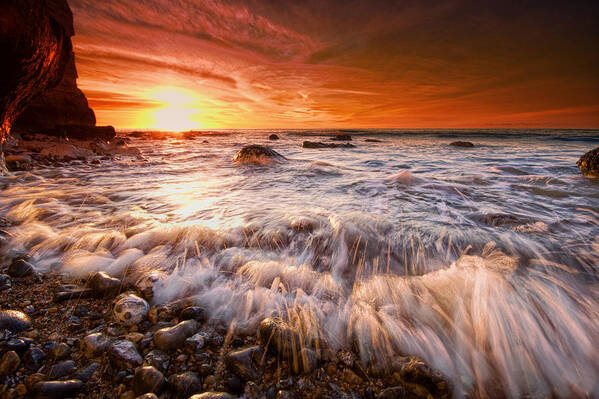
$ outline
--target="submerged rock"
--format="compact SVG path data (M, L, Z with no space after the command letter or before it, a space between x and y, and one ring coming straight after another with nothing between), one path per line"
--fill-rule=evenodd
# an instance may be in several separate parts
M472 142L462 141L454 141L456 142L451 142L449 145L451 146L467 148L471 148L475 146L474 145Z
M577 161L577 165L584 176L590 176L599 177L599 147L586 153Z
M352 141L352 139L351 135L347 134L339 134L331 138L331 140L340 141Z
M0 330L8 330L12 332L19 332L28 329L31 325L31 320L29 316L22 312L15 310L0 310Z
M268 147L264 146L256 145L250 145L244 147L236 153L233 159L234 162L244 163L248 163L267 164L273 161L282 161L286 159L286 158L277 152Z
M23 259L18 258L12 261L7 270L7 274L12 277L20 278L32 275L35 270L33 266L28 262Z
M131 326L139 323L144 320L148 313L150 308L149 304L144 299L132 294L122 294L117 300L114 309L114 316L117 321L127 326Z
M146 393L159 393L163 390L166 380L163 374L155 368L151 366L136 368L133 381L133 390L138 395Z
M302 145L303 148L317 149L330 148L355 148L355 145L348 143L341 144L331 143L314 142L308 141L304 141Z
M274 134L272 134L269 136L269 140L278 140L280 139L278 135Z
M183 346L185 340L195 334L199 327L198 323L194 320L186 320L174 326L158 330L154 335L154 342L157 347L162 350L172 350Z

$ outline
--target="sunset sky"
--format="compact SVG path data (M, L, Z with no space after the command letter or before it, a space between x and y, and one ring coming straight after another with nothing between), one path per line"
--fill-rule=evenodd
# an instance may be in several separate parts
M415 1L245 0L70 0L77 32L74 42L80 84L97 116L98 124L111 124L118 128L155 128L177 130L209 128L332 128L386 127L409 128L462 127L562 127L599 128L599 1Z

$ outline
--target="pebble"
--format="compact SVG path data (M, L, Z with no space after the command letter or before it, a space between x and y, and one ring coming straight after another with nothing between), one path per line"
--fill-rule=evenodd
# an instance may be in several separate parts
M8 289L11 288L12 284L12 282L9 275L4 274L0 274L0 292Z
M168 380L169 390L174 396L175 398L186 399L192 395L198 393L202 391L202 385L201 381L197 375L191 372L186 372L170 376Z
M157 347L163 350L172 350L182 346L187 338L195 334L199 327L198 323L194 320L186 320L172 327L164 328L157 331L154 335L154 342Z
M28 276L33 275L35 270L33 266L28 262L21 258L12 261L7 270L7 274L11 277L20 278Z
M31 320L29 316L22 312L15 310L0 310L0 330L8 330L14 333L22 331L28 329L31 325Z
M46 356L44 351L39 348L35 347L30 347L25 354L23 358L23 362L26 367L31 370L37 371L43 364Z
M87 286L93 290L98 294L105 296L105 297L116 296L122 287L122 283L119 279L111 277L111 276L104 272L97 272L90 277L88 281Z
M113 359L127 367L131 367L138 366L142 364L143 360L141 356L138 352L135 346L131 341L125 340L118 340L109 345L109 353Z
M167 353L157 349L151 351L145 356L144 361L144 365L151 365L164 372L168 369L170 362L170 358Z
M256 381L261 377L261 369L264 351L259 345L234 351L228 353L225 357L225 364L230 371L245 380Z
M78 380L69 380L65 381L49 381L39 382L34 386L33 391L37 393L38 397L47 398L59 398L72 397L76 395L83 385L82 381Z
M198 333L186 339L184 343L186 349L187 349L191 352L195 352L203 348L205 344L204 336L203 335Z
M290 391L286 391L280 390L277 394L276 399L297 399L297 397L294 393Z
M11 350L5 353L2 357L0 361L0 376L7 376L13 374L18 368L21 362L19 355L14 351Z
M149 304L143 299L134 294L124 294L118 297L114 309L114 316L117 321L127 326L131 326L139 323L146 318L147 315L150 308Z
M166 380L163 374L155 368L151 366L136 368L133 383L133 390L138 395L151 392L154 393L160 393L165 386Z
M56 364L51 367L48 372L48 378L53 379L59 379L70 374L75 371L77 367L75 362L71 360L67 360Z
M81 341L81 348L87 357L91 358L95 357L105 351L110 343L110 341L108 337L102 333L95 333L87 336Z
M31 343L31 340L27 339L19 338L15 338L7 342L5 346L7 350L11 350L16 352L17 354L22 355L29 347Z
M84 382L88 382L93 376L100 367L100 363L96 362L92 362L87 366L76 373L75 377L80 380Z

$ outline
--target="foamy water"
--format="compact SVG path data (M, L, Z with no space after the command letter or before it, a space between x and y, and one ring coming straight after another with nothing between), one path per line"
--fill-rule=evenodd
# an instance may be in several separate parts
M417 355L448 376L458 397L477 390L480 395L520 397L525 394L535 397L599 395L599 179L583 178L574 164L581 154L599 145L599 132L568 131L404 132L369 131L354 135L355 149L301 149L303 139L329 141L309 131L276 131L282 140L268 142L269 131L234 132L185 140L172 135L160 139L131 139L142 150L145 160L124 157L97 165L84 163L1 176L0 214L13 222L10 251L27 254L39 269L59 271L84 278L99 269L132 282L150 274L161 277L153 301L160 303L191 296L208 309L212 321L251 333L265 316L282 316L298 329L305 343L357 350L365 367L385 369L396 355ZM290 160L268 166L234 164L231 160L237 150L247 144L267 144ZM471 149L449 147L449 141L470 140L478 146Z

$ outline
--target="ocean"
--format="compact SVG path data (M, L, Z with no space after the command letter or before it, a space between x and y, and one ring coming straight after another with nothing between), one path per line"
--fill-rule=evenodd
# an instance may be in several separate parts
M38 269L85 278L93 271L104 271L133 283L150 275L155 280L154 303L165 303L189 296L207 309L212 323L251 333L265 316L282 317L299 331L303 341L354 350L365 368L384 369L398 356L417 355L449 378L458 397L475 390L492 396L495 388L510 397L555 395L569 397L599 389L599 180L583 177L575 164L581 155L599 145L599 130L279 130L219 130L184 134L163 132L120 133L141 150L142 158L118 157L94 163L85 161L0 176L0 215L11 221L10 251L26 255ZM247 144L267 145L288 159L267 165L233 163L234 154ZM350 134L355 148L304 149L301 145L304 140L328 142L336 134ZM473 149L449 146L455 140L472 141ZM281 140L268 141L270 134L277 134Z

